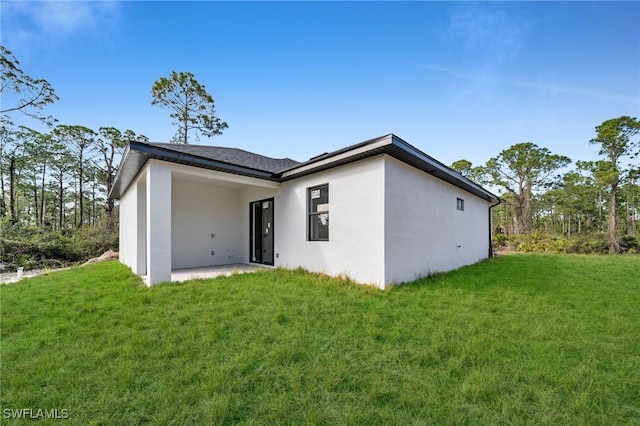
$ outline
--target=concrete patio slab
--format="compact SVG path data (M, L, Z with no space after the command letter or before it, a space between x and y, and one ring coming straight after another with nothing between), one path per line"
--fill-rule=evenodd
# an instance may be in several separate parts
M222 276L229 276L235 274L255 272L261 270L267 270L270 268L264 266L241 264L231 264L227 265L212 266L172 270L171 275L171 282L182 282L194 279L201 279L212 278ZM147 282L147 276L141 276L146 284Z

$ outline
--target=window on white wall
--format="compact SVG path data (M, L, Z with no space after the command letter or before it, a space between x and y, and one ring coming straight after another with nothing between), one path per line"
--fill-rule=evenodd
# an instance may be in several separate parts
M329 184L324 185L308 188L308 241L329 241Z
M457 208L457 210L462 211L464 211L464 199L458 198L457 199L457 204L456 202Z

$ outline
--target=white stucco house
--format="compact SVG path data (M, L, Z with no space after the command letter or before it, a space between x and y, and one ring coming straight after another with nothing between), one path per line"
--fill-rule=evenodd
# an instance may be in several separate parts
M275 159L237 149L207 146L131 142L126 149L109 197L120 200L120 260L137 274L146 276L147 285L171 280L172 270L239 263L305 269L330 275L346 275L355 281L384 288L395 283L410 281L429 273L451 270L491 256L491 207L499 202L496 196L394 135L386 135L312 158L302 163L289 159Z

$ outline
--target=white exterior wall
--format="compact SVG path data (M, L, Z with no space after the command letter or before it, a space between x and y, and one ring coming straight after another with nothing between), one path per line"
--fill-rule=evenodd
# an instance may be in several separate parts
M130 267L134 273L138 273L136 269L137 257L137 186L135 182L122 194L120 201L120 206L119 213L120 217L119 236L119 260L124 264Z
M343 274L360 283L366 283L383 286L385 281L384 258L384 157L375 157L283 183L275 199L275 265L291 268L302 267L311 271L324 273L335 276ZM307 241L307 188L329 183L329 241Z
M396 283L410 281L433 272L442 272L473 263L488 257L489 241L489 202L429 175L390 157L385 157L385 254L386 283ZM464 211L456 210L456 198L464 199Z
M130 267L135 274L142 275L146 274L146 181L144 173L136 180L132 184L122 196L120 202L119 258L121 262Z
M172 235L171 228L172 206L171 200L172 172L171 168L167 163L151 159L146 165L144 170L146 182L146 259L147 285L151 285L165 281L171 281L172 262L171 257L172 252L171 247Z
M172 269L178 269L216 265L231 264L241 262L242 249L244 241L249 239L248 228L245 234L241 229L241 189L182 180L174 178L172 189ZM215 238L210 238L213 233ZM211 255L212 250L215 254Z
M147 248L146 239L146 222L147 218L146 205L146 190L147 192L146 181L144 178L140 178L137 183L137 217L138 221L137 230L137 265L135 271L137 274L146 275L147 271L147 265L146 263L147 259L146 252Z
M382 288L389 284L413 280L428 273L450 270L488 257L489 231L489 202L385 155L380 155L280 184L152 160L145 167L136 181L122 194L120 206L120 260L139 275L148 275L149 284L166 279L171 269L249 262L249 204L256 201L274 197L274 265L290 268L300 267L334 276L345 275L357 282L377 285ZM307 241L307 188L329 183L330 224L329 241ZM457 197L465 200L465 211L456 210Z

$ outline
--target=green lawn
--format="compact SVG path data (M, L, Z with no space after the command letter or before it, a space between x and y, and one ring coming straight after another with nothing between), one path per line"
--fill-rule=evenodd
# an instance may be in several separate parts
M12 423L6 419L7 409L67 409L71 424L384 424L640 424L640 256L509 255L383 292L300 271L280 270L147 288L117 261L73 269L0 287L1 369L0 423Z

